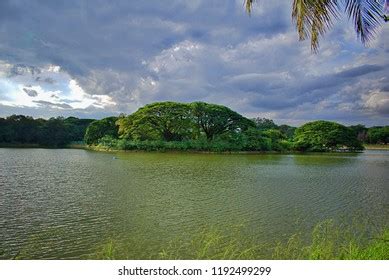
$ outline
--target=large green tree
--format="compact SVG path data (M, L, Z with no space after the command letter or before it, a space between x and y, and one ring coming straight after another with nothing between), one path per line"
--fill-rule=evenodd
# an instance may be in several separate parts
M204 133L207 139L210 140L214 138L217 135L230 132L238 132L247 130L250 127L254 127L255 125L253 121L246 118L242 116L236 112L224 106L214 104L210 104L203 102L195 102L190 104L194 120L201 132Z
M307 123L296 129L294 141L295 141L295 148L302 151L333 151L345 148L349 150L363 150L362 143L357 138L353 130L335 122L325 121L315 121Z
M356 32L363 45L367 43L374 37L376 30L384 21L388 21L388 16L384 10L384 5L388 5L389 0L292 0L292 18L296 26L300 40L310 39L311 43L311 47L313 51L317 51L319 46L319 36L321 36L329 30L333 23L334 19L338 19L341 13L345 13L352 21ZM259 2L259 0L245 0L246 10L250 15L254 2Z
M69 117L63 120L63 121L69 132L69 138L73 141L83 141L86 130L90 123L94 121L93 119L81 119L74 117Z
M274 123L274 121L270 119L257 117L257 118L252 119L256 125L256 126L259 130L276 129L279 127Z
M243 131L250 127L255 126L253 122L228 108L224 106L199 102L194 102L189 104L172 102L157 102L143 107L134 113L118 120L119 134L121 138L137 140L151 140L178 141L203 138L211 140L218 136L222 135L226 136L226 133L238 133Z
M389 126L385 126L383 127L373 127L368 129L367 136L368 142L372 144L388 144L389 142Z
M96 144L98 143L98 140L105 136L110 136L114 138L118 138L118 129L116 123L118 119L117 117L109 117L99 120L98 120L91 122L89 126L87 127L84 139L85 143L89 145Z
M124 138L138 140L153 140L176 141L180 141L189 137L190 137L192 126L190 115L190 108L187 104L172 102L157 102L144 106L128 117L119 119L118 122L120 135Z

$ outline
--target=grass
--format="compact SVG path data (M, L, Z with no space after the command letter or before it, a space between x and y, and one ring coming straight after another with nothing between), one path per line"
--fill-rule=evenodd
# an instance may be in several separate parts
M106 240L94 248L87 249L91 253L83 255L83 259L97 259L101 260L130 259L137 260L141 259L168 260L258 260L262 259L287 260L389 260L389 227L376 231L373 235L371 231L376 226L360 222L353 225L336 224L333 220L325 220L314 227L309 233L303 232L297 232L287 237L274 242L265 242L248 236L244 233L245 227L241 225L222 229L214 228L205 228L189 235L183 235L167 242L155 239L151 240L143 236L131 236L124 240L110 239ZM60 254L57 248L62 246L63 239L52 240L53 236L62 236L66 233L61 230L55 229L46 232L31 236L26 245L19 252L7 253L0 247L0 259L18 259L65 258L73 256L53 255L54 251Z
M89 258L98 259L166 259L170 260L179 259L212 260L263 259L311 260L389 260L389 229L383 230L372 236L365 232L356 234L356 228L337 225L331 220L327 220L315 226L308 241L299 233L294 234L284 241L280 241L273 243L263 243L258 240L250 239L244 236L241 230L235 229L226 233L217 229L211 229L200 231L189 240L181 238L172 241L151 252L139 249L143 246L147 246L147 242L126 241L124 244L110 240Z
M365 149L370 150L389 150L389 145L381 144L365 144Z

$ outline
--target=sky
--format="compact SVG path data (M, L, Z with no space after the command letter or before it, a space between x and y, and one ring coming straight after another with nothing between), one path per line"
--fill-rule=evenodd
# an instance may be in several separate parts
M245 13L243 0L183 0L139 1L71 0L63 1L41 0L0 0L0 117L18 113L35 117L72 116L83 118L101 118L122 113L129 114L146 104L158 101L192 102L201 101L225 105L245 116L270 118L279 124L299 125L308 121L320 119L336 121L348 125L360 123L368 125L389 125L389 23L378 29L375 39L366 47L359 42L351 22L341 18L321 40L318 54L312 54L309 41L300 42L291 18L291 0L263 1L255 5L251 18Z

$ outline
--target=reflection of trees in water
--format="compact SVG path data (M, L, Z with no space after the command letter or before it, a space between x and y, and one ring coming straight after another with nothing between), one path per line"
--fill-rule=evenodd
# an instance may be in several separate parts
M357 159L357 157L361 154L355 153L340 154L338 153L332 153L330 154L306 154L298 155L300 154L293 155L293 159L295 164L300 165L327 165L325 166L332 165L343 165L351 163Z

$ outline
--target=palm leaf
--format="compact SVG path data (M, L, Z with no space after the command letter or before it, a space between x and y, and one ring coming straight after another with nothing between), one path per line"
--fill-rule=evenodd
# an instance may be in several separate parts
M245 0L245 4L246 12L250 15L251 15L252 7L254 3L256 0Z
M319 37L324 35L331 27L334 19L338 18L341 9L344 7L347 15L352 20L359 39L365 44L373 39L377 28L381 25L382 19L386 19L382 12L383 5L382 1L376 0L293 0L292 13L292 18L295 23L300 40L304 40L310 38L312 51L317 52L319 45ZM245 0L246 12L251 15L253 4L258 0Z
M363 44L367 44L371 40L373 39L376 32L376 28L381 25L382 11L382 3L379 3L379 1L369 0L345 0L345 10L348 15L352 20L354 24L355 29L359 38Z
M292 14L292 18L296 24L296 26L299 36L299 40L304 40L310 37L311 41L311 45L312 51L317 52L319 45L319 36L324 34L332 25L333 18L338 18L338 10L339 4L337 0L294 0L293 3Z

